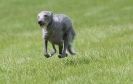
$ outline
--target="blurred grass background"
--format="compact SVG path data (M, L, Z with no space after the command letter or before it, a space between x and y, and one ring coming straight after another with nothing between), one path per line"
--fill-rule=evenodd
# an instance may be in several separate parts
M0 0L0 61L0 84L133 84L133 77L132 79L133 72L133 51L133 19L132 15L133 15L133 0L73 0L69 1L65 0L5 0ZM48 59L43 56L42 45L41 30L37 23L37 13L42 10L49 10L55 13L62 13L68 15L73 19L73 23L77 34L74 45L78 53L75 57L70 56L64 59L59 59L56 54L54 57Z

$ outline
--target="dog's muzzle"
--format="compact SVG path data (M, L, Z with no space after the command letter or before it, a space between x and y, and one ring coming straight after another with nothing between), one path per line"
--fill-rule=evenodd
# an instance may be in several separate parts
M42 21L38 21L38 23L41 27L42 26L46 24Z

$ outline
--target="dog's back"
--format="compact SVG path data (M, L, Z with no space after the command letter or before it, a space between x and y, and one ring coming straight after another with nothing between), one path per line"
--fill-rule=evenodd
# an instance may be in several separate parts
M57 44L63 41L63 38L66 32L67 34L67 32L71 33L70 36L71 34L71 39L70 40L74 39L75 33L73 29L71 19L67 16L63 14L54 14L53 16L53 20L51 25L47 28L48 30L48 32L49 40L53 43Z
M64 32L71 32L74 38L75 34L75 31L74 31L71 18L66 15L62 14L55 14L55 18L54 16L55 22L56 20L63 26L62 30L63 28ZM57 18L58 18L58 19L57 20Z

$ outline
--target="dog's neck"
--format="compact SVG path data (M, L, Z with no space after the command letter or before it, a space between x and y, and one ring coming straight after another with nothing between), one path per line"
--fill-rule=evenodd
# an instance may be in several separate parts
M47 33L47 28L43 27L42 30L42 36L43 40L45 37L48 32Z
M43 30L47 30L47 26L43 26L42 29Z
M52 16L51 20L47 26L47 27L51 27L49 26L52 25L53 21L53 18Z

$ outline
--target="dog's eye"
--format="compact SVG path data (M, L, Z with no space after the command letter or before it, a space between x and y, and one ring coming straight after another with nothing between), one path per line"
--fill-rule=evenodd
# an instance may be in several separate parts
M48 17L48 15L44 15L44 17Z

